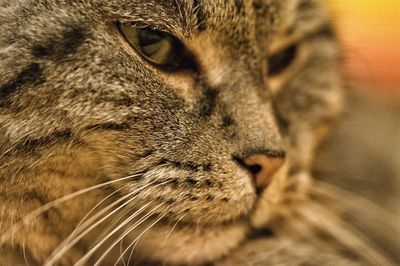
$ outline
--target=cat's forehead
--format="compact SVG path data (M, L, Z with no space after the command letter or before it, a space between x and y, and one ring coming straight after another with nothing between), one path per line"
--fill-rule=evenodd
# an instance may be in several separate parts
M131 0L129 1L112 1L105 3L106 8L117 16L123 14L127 21L131 20L151 24L148 26L154 26L162 28L166 27L170 31L187 36L195 34L200 31L205 31L234 32L235 30L242 33L248 29L255 30L259 28L268 30L283 24L290 18L287 11L292 9L301 0L215 0L211 1L203 0L157 0L139 1Z
M260 28L269 29L276 27L279 20L279 6L276 1L264 1L260 0L252 1L237 0L225 1L222 0L218 1L199 1L202 3L197 6L196 14L199 24L199 30L217 31L221 33L226 32L230 34L235 33L235 36L246 35L250 34L251 31L256 31Z
M215 0L211 1L205 0L123 0L115 1L103 1L101 8L112 14L114 18L126 22L138 23L145 27L149 26L160 30L169 32L179 37L185 37L194 36L200 32L206 32L220 36L226 40L235 38L240 42L250 36L267 37L270 32L284 32L289 35L296 31L304 35L304 32L312 31L322 23L326 23L327 17L321 9L322 5L320 0Z

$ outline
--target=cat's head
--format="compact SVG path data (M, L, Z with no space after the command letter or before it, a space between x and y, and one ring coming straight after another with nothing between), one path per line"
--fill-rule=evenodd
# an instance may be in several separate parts
M253 228L261 227L281 211L286 195L303 194L308 184L308 174L314 149L324 131L340 110L340 79L337 68L337 48L326 11L317 1L300 0L208 1L165 0L95 1L3 1L0 5L0 124L1 176L5 178L2 189L9 200L10 211L5 216L12 220L25 215L34 208L78 190L98 184L107 184L54 207L51 213L32 221L32 227L16 235L16 239L27 246L32 256L43 262L95 203L115 204L103 214L115 213L95 228L98 232L123 225L99 250L105 250L142 217L144 221L129 233L122 245L126 249L132 241L141 237L135 248L138 256L175 263L203 263L220 257L239 244ZM99 243L88 237L74 253L86 252L89 245ZM29 242L38 235L49 241L42 245ZM26 206L16 213L10 210ZM114 217L124 217L112 224ZM102 209L98 207L89 217Z

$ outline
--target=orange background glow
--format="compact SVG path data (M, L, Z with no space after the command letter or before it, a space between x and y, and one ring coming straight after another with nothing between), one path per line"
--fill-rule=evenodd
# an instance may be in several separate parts
M348 75L353 79L370 84L387 92L395 93L396 96L400 97L400 0L328 0L332 8L333 15L337 22L340 36L346 55L346 68Z

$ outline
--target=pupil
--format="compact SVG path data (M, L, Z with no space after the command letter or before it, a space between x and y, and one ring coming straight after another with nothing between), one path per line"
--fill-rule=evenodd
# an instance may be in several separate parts
M142 47L158 43L164 39L165 37L164 35L159 32L157 32L149 30L143 30L138 32L138 40L141 47L142 45Z
M289 67L294 60L297 54L297 45L293 45L273 55L269 58L269 75L273 76L279 74L284 71L287 67Z

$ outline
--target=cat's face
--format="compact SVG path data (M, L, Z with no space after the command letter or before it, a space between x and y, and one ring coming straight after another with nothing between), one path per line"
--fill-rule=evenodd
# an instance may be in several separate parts
M122 245L124 249L140 236L140 240L135 247L137 257L174 263L201 263L217 259L239 244L252 229L265 224L284 207L286 193L301 193L308 184L307 176L314 149L324 128L337 114L340 108L340 80L337 70L337 49L325 11L316 1L278 0L250 1L141 1L3 1L0 5L0 96L1 162L8 165L0 170L6 180L1 184L3 193L11 199L5 216L11 220L25 215L40 205L81 189L104 182L109 184L56 207L56 211L34 221L32 228L15 236L38 261L44 261L58 245L95 204L102 202L92 214L114 204L104 215L116 211L93 230L102 233L105 229L122 227L93 256L95 262L131 226L144 217L143 222L128 233ZM84 238L71 248L70 257L60 259L67 263L82 258L90 245L96 245L95 236ZM47 240L46 244L38 245L30 241L42 238ZM150 226L147 234L140 234Z

